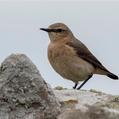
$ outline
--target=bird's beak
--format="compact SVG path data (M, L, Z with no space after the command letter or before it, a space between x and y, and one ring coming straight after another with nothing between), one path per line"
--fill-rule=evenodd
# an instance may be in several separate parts
M47 28L41 28L39 29L47 32L52 32L52 30Z

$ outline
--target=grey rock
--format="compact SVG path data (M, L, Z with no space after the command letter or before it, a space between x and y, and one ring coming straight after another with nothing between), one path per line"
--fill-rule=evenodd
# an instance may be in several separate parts
M12 54L4 60L5 61L1 64L0 71L0 119L56 119L57 116L60 112L60 105L55 96L52 90L48 84L44 81L36 67L32 62L26 55L22 54Z
M119 119L119 112L115 110L111 110L110 108L110 110L106 108L103 108L95 106L92 106L88 107L88 108L85 112L80 109L65 110L58 118L59 119Z
M108 94L103 93L98 91L93 90L89 91L83 90L76 91L78 90L54 90L56 96L59 100L61 104L62 113L58 116L58 119L119 119L119 96L115 96Z

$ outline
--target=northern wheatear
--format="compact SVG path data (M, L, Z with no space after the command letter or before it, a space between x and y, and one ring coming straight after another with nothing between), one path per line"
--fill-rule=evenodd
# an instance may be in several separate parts
M71 80L75 83L74 90L77 86L79 81L85 81L76 89L79 89L95 74L105 75L113 79L118 79L118 76L117 76L106 69L97 59L89 50L81 41L77 40L71 31L65 24L61 23L56 23L51 25L47 28L39 28L42 30L48 32L49 37L51 42L50 43L48 47L48 57L49 61L54 69L58 73L64 78L70 80Z

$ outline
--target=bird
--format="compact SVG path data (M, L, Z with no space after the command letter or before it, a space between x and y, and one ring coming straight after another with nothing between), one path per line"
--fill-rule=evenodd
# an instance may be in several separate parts
M82 43L81 41L76 38L68 26L63 23L59 23L61 22L52 24L47 28L40 28L40 30L42 30L48 33L50 40L50 42L48 46L48 59L51 65L57 73L63 77L65 79L67 79L73 81L75 85L74 84L73 88L78 90L82 88L85 83L95 74L104 75L112 79L117 80L118 80L118 76L114 74L105 68L102 64L91 52L87 47L87 46ZM79 87L77 87L80 81L84 81L83 82Z

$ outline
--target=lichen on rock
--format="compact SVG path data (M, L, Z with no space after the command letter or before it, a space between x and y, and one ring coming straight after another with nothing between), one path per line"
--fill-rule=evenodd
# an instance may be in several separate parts
M9 119L28 119L29 115L30 117L30 119L55 119L59 113L60 111L60 105L55 97L55 96L51 88L45 81L41 76L37 68L27 56L23 54L12 54L4 60L5 61L1 64L0 71L0 118Z

